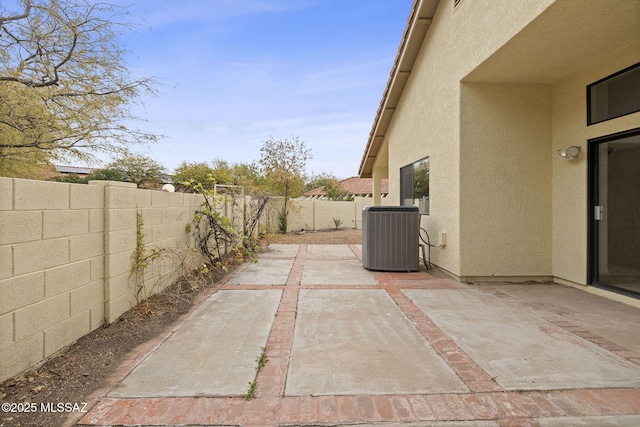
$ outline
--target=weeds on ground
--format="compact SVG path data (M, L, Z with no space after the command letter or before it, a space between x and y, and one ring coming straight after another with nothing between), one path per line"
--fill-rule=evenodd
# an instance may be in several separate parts
M249 387L246 393L241 395L242 398L247 401L254 399L257 396L255 396L257 384L257 377L260 371L265 365L268 360L267 355L267 350L266 346L261 348L261 353L256 359L257 364L256 369L256 378L253 382L249 382Z
M333 220L335 227L336 230L342 225L343 221L341 219L337 218L333 218Z

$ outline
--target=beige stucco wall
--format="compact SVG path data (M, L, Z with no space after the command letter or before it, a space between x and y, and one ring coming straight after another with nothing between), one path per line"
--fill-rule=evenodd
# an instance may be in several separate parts
M549 85L527 84L464 83L462 87L461 102L460 203L461 263L460 276L474 281L491 276L525 278L551 276L551 89Z
M640 126L637 114L586 127L586 85L640 61L640 10L638 2L581 2L569 0L538 0L527 2L527 8L513 0L478 0L462 2L456 9L451 2L441 1L385 136L388 147L388 170L391 204L399 204L399 169L425 156L430 156L430 215L421 220L437 243L440 232L447 232L447 246L432 249L432 262L453 274L470 280L503 279L558 279L585 284L587 271L587 139ZM561 160L555 152L570 145L582 145L583 153L573 161Z
M455 275L471 274L470 265L463 271L462 242L469 234L462 235L462 224L470 231L474 231L470 221L465 221L461 216L464 208L461 203L461 175L465 166L460 162L461 148L461 80L470 72L494 53L497 48L505 43L549 5L552 1L537 1L524 8L513 8L513 1L505 0L464 2L455 10L451 2L441 1L431 27L428 32L387 133L386 142L389 148L389 180L391 203L399 204L399 168L426 156L430 156L430 215L423 217L422 222L435 242L439 242L441 233L447 233L447 243L445 247L432 249L432 262ZM478 242L465 243L468 249L489 244ZM474 261L473 257L468 257L466 263L481 264L483 260ZM492 222L498 222L500 218L494 218Z
M588 126L586 124L586 86L618 71L640 62L640 43L634 43L610 55L600 58L573 75L554 84L553 89L553 103L552 152L573 145L582 146L582 152L579 157L571 161L563 160L554 154L552 158L553 188L552 196L553 206L553 246L552 269L554 277L579 284L587 284L587 247L588 225L587 187L588 171L587 164L588 140L626 130L640 127L640 112Z

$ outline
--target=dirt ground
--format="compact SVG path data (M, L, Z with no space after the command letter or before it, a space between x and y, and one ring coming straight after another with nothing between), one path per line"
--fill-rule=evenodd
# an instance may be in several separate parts
M138 346L163 333L195 304L217 289L223 275L211 275L208 285L194 291L189 285L177 283L169 287L162 293L151 297L122 315L116 322L103 326L83 337L48 360L39 367L23 373L0 384L0 403L12 405L14 412L3 410L0 414L0 426L60 426L70 422L66 410L72 410L72 419L78 419L84 403L90 403L93 394L104 388L126 356ZM268 243L301 244L361 244L361 230L351 229L321 231L271 235ZM54 412L50 409L58 409L62 403L61 411ZM76 406L64 406L64 404L79 404Z
M340 229L336 230L332 229L331 230L315 231L308 231L284 234L276 234L269 240L273 243L288 244L361 244L362 238L362 230L356 229Z

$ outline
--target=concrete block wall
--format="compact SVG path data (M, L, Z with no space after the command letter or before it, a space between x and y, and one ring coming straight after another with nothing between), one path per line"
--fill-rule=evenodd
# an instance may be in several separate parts
M302 229L307 230L315 230L314 211L314 200L293 200L289 209L289 212L287 224L287 231L298 231ZM280 210L282 204L280 202Z
M135 284L142 284L141 298L145 298L171 284L177 275L176 264L184 259L189 237L186 228L201 200L199 196L137 189L133 184L97 181L84 185L0 178L0 382L34 366L105 322L111 323L136 303ZM181 256L164 256L145 269L143 281L137 281L132 271L132 255L136 245L136 212L141 212L147 252L157 248L167 249L167 253Z
M139 284L141 300L171 284L179 273L178 267L185 259L191 236L186 229L203 199L198 195L137 189L134 184L116 182L94 181L87 185L59 183L5 178L0 177L0 382L34 366L105 322L110 323L136 304L136 289ZM358 198L351 202L294 200L289 222L289 230L334 228L333 218L341 218L343 227L361 227L362 208L373 203L372 198ZM164 255L147 267L142 276L132 273L133 254L136 247L137 211L141 214L146 253L156 249L165 249ZM261 219L260 231L277 231L282 198L272 198ZM228 204L219 208L242 219L242 211L239 207Z
M340 228L362 228L362 211L364 207L373 205L373 198L369 197L355 197L353 201L309 200L302 200L298 199L292 200L292 205L289 216L288 227L288 231L298 231L302 229L309 230L323 230L335 228L334 218L342 221ZM386 198L382 198L382 205L390 205L390 199ZM278 212L281 207L278 203Z
M104 217L105 225L105 291L105 320L109 323L114 321L138 302L172 284L179 273L178 267L188 249L189 235L186 224L191 223L195 210L201 205L201 199L198 195L137 189L135 184L103 181L96 181L91 184L103 186L105 203ZM139 274L131 273L134 260L132 256L137 246L137 214L141 215L142 232L144 236L145 254L149 255L153 250L164 250L161 256L146 268L139 270Z
M373 197L355 197L354 202L356 205L356 210L357 214L356 219L356 228L362 229L362 211L365 207L369 206L373 206ZM392 203L391 198L387 197L381 197L381 206L397 205L397 203Z
M332 201L314 200L315 226L318 229L336 229L334 219L340 222L339 228L356 228L357 218L360 213L356 209L357 205L353 202L349 201Z
M308 230L322 230L335 228L334 218L342 221L341 228L355 228L357 215L355 203L351 201L308 200L295 200L290 211L288 226L289 230L294 231L303 229Z
M278 232L279 228L279 222L278 215L282 208L282 198L276 197L271 197L266 205L259 221L259 233L263 234L268 233L274 233Z
M0 178L0 381L31 367L102 324L104 317L103 281L104 277L104 199L101 187L16 179Z

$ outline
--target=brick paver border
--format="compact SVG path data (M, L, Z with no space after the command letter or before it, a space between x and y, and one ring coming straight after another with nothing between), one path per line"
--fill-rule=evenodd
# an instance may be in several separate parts
M320 423L333 424L440 421L498 420L501 425L537 425L534 419L554 417L590 417L610 415L629 415L640 414L640 389L592 389L554 391L469 393L465 394L315 396L258 397L248 402L240 398L173 398L101 399L80 424L99 425L169 425L175 424L267 426L316 424Z
M454 281L436 279L426 273L371 273L380 285L368 286L324 285L300 286L307 245L300 245L286 284L269 288L282 290L282 296L267 343L267 362L257 375L256 399L246 401L239 397L151 398L119 399L102 397L80 423L88 425L213 425L280 426L284 425L382 423L397 422L496 420L500 426L539 427L536 419L554 417L589 417L613 415L640 415L640 389L587 389L513 392L504 390L448 336L403 293L403 289L428 288L459 288L467 286ZM386 291L410 321L468 387L470 393L436 394L309 396L285 396L285 387L295 327L299 292L301 288L324 289L376 289ZM640 356L568 322L556 315L540 316L550 322L640 365ZM146 354L133 358L123 372L129 370L158 346L161 339L145 347ZM221 289L265 289L265 286L234 286ZM354 245L348 245L355 255L361 259L360 249Z

